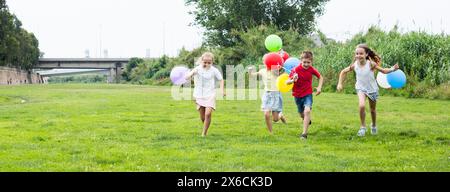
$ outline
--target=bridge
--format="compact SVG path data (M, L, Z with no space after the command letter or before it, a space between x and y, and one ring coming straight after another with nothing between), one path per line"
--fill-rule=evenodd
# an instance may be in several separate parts
M78 69L64 69L62 70L56 69L52 70L38 71L35 72L38 72L40 76L45 77L67 76L69 75L88 74L92 74L90 73L96 74L100 74L98 73L109 75L109 72L111 72L107 69L82 69L84 70Z
M38 64L34 68L35 70L66 69L89 69L108 70L109 72L108 82L111 83L115 82L118 83L122 74L122 70L123 70L130 60L129 58L40 58ZM45 76L50 76L49 74Z

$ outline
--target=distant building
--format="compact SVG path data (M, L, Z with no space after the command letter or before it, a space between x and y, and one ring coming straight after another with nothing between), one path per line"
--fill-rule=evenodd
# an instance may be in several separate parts
M104 58L108 58L108 50L106 49L105 48L103 56Z
M150 56L150 49L146 49L146 58L150 58L151 54Z
M321 39L319 35L320 34L315 33L311 35L311 38L316 46L319 47L325 46L324 45L324 44Z
M85 51L85 58L90 58L90 52L87 48Z

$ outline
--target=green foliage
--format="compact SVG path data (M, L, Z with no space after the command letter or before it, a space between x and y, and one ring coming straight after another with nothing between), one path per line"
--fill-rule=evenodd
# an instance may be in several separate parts
M5 66L19 68L29 70L37 63L40 55L40 52L38 46L38 41L33 33L28 32L22 28L22 24L18 18L13 14L10 13L5 1L3 0L0 3L0 66Z
M221 48L217 48L215 52L216 53L217 61L220 65L236 65L241 64L245 66L250 65L263 65L262 61L263 55L268 52L265 47L264 40L267 36L271 34L275 34L279 36L283 39L283 49L287 51L294 57L299 57L300 50L309 49L313 48L315 46L311 39L304 36L299 35L295 30L289 29L285 31L279 31L275 26L271 25L261 25L257 27L252 28L245 32L234 31L234 33L238 33L241 38L241 43L237 44L233 47Z
M92 74L89 74L85 75L79 75L69 76L53 77L49 78L48 82L51 84L60 83L106 83L107 79L107 75Z
M206 30L207 44L212 46L231 47L241 42L241 38L238 33L232 31L241 31L246 32L250 29L260 25L274 25L279 30L288 30L292 29L302 35L307 34L314 29L315 22L315 18L323 13L323 7L328 0L261 0L257 1L251 0L186 0L186 4L195 6L196 9L190 13L195 16L195 20L194 24L204 27Z
M377 52L382 58L382 67L387 68L397 63L400 65L400 69L406 72L409 86L401 90L396 90L382 91L382 93L388 93L396 95L411 97L419 97L436 98L436 96L427 95L434 90L442 90L450 84L450 37L447 35L433 35L422 32L411 32L404 34L399 33L396 27L387 33L375 27L371 27L366 33L361 33L356 35L349 41L342 43L330 43L323 47L313 49L316 55L315 62L315 66L323 73L325 73L327 87L332 91L335 91L335 84L337 83L339 71L352 63L355 46L361 43L367 44ZM347 87L353 88L354 77L347 77L348 82ZM448 91L444 91L438 98L450 98ZM346 90L351 92L351 88Z
M281 31L272 25L260 25L244 31L233 30L240 38L240 43L230 47L209 47L205 45L191 51L182 49L177 57L156 59L148 61L139 60L140 62L132 72L130 81L134 83L165 85L169 80L164 81L170 74L170 69L177 65L186 65L193 69L195 61L204 51L212 51L215 55L215 66L225 71L227 65L262 65L262 57L267 51L264 45L264 39L271 34L278 34L283 40L283 49L289 53L291 57L300 57L300 53L304 50L312 50L315 56L314 65L325 78L324 91L335 92L340 71L352 63L356 46L361 43L366 43L382 57L382 67L388 68L398 62L401 68L407 75L408 83L404 89L396 90L380 90L381 94L387 94L408 97L416 97L450 99L448 88L450 84L450 37L446 35L433 35L422 32L412 32L404 34L399 33L396 28L386 32L372 26L367 32L358 34L346 42L338 42L326 38L324 34L319 31L318 36L325 45L317 46L310 36L302 36L292 29ZM346 79L345 93L354 93L355 76L350 72Z

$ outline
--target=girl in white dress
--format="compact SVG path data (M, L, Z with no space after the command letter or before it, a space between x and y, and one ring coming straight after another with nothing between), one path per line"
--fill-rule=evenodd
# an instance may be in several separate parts
M226 95L224 89L224 81L222 75L218 69L213 66L214 56L211 52L205 52L201 57L198 62L199 65L186 75L186 79L189 80L194 75L194 91L193 96L197 105L197 109L200 114L200 118L204 125L203 126L202 136L205 137L207 134L211 121L212 117L212 113L216 108L216 81L220 81L220 87L224 96Z

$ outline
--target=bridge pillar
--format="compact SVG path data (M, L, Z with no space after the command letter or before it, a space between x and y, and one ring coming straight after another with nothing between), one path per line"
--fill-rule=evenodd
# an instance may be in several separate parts
M108 83L120 83L120 82L122 75L122 63L116 63L114 68L110 68L110 70L108 78Z
M112 83L116 82L116 69L114 68L110 68L110 71L107 79L107 83Z
M116 71L115 77L115 81L116 83L120 83L120 81L122 77L122 63L116 63L115 68L115 73Z

